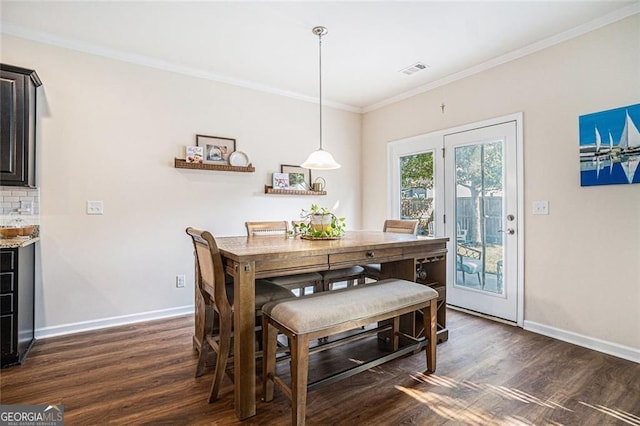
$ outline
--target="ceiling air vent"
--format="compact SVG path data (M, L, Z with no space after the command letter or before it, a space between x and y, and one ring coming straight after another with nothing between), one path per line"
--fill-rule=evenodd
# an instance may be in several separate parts
M417 62L399 71L400 72L407 75L411 75L428 68L429 66L425 64L420 62Z

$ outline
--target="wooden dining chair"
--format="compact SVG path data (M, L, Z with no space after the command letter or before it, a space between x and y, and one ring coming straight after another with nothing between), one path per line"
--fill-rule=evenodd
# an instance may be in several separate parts
M287 235L288 231L288 221L246 221L245 224L248 236L282 235Z
M300 296L305 295L306 289L313 286L313 292L321 291L322 287L323 277L318 273L312 272L276 277L270 277L269 281L273 282L283 287L293 290L297 290ZM271 235L280 235L287 236L289 230L287 221L252 221L244 223L249 237L257 237Z
M226 368L231 346L233 323L233 305L234 299L233 284L225 283L225 275L221 256L213 236L207 231L200 230L189 227L185 231L193 240L196 262L196 274L197 290L204 303L204 325L200 339L202 343L199 355L196 371L196 378L204 373L206 361L211 349L217 353L213 380L209 396L209 403L217 399ZM262 307L266 302L296 297L293 293L287 289L271 282L264 280L256 280L255 287L255 302L256 316L260 318Z
M365 269L361 266L353 266L351 267L319 272L322 276L322 281L323 291L328 291L332 290L335 283L342 282L346 282L347 289L351 287L356 283L359 284L365 284Z
M417 235L418 220L394 220L388 219L384 221L383 232ZM380 279L381 270L381 266L378 262L377 264L372 264L364 265L365 277L376 280L376 281Z

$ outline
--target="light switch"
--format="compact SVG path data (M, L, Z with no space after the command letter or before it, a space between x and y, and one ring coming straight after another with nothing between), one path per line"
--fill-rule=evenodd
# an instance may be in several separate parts
M533 214L536 215L548 215L549 213L549 202L545 200L546 201L534 201L533 204Z
M90 215L102 215L103 213L103 201L87 201L87 214Z

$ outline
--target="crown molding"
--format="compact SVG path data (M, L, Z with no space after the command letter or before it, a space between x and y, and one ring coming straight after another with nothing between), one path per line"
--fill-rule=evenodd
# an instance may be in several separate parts
M589 22L564 32L495 58L457 73L452 74L438 80L362 108L363 113L370 112L391 104L404 100L476 74L529 55L539 51L569 40L616 22L638 13L640 13L640 1L625 8L620 9Z
M209 72L200 69L184 66L148 56L134 54L110 48L103 46L32 30L9 22L2 22L0 31L5 34L37 42L107 58L175 73L239 87L290 98L311 103L317 103L319 98L276 88ZM358 113L362 113L362 108L323 99L323 105L342 110Z
M285 97L305 102L318 103L318 98L269 86L212 73L200 69L188 67L151 57L134 54L98 45L58 36L25 28L9 22L2 22L0 29L2 33L46 44L121 61L175 73ZM364 107L359 107L323 99L323 104L330 107L356 113L367 113L415 96L468 77L561 43L631 16L640 13L640 1L631 5L569 30L459 72L454 73L435 81Z

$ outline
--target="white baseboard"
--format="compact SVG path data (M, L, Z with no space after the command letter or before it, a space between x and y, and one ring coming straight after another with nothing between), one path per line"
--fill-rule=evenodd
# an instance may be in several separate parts
M568 331L529 321L525 320L523 329L533 332L557 339L611 355L638 363L640 363L640 349L633 348Z
M40 339L70 334L87 331L141 322L160 319L175 317L194 313L194 305L185 306L160 310L114 317L55 326L39 328L35 330L35 335L36 339Z

